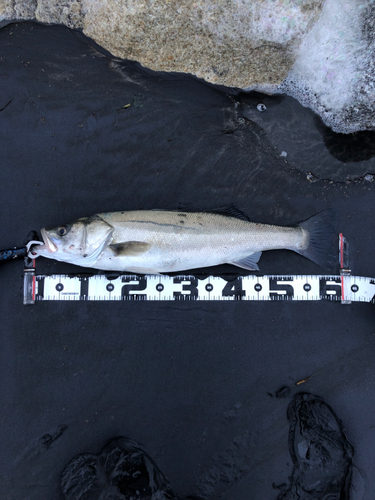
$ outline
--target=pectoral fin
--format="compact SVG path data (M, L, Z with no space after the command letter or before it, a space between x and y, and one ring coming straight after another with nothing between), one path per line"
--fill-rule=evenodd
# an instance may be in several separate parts
M262 252L257 252L252 254L251 254L242 259L235 261L229 262L232 264L236 266L250 271L259 270L257 263L259 260L261 256Z
M151 244L146 242L136 241L129 241L127 242L117 243L109 245L109 249L112 250L113 254L117 257L118 256L134 256L142 254L149 250Z

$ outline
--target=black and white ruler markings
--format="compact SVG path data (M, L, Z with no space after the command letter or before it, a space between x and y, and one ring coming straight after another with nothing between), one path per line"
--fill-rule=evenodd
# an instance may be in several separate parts
M239 277L231 281L218 277L209 277L202 279L192 276L171 277L162 275L152 275L140 276L121 274L114 277L103 275L76 275L71 277L67 275L36 275L32 272L25 272L24 289L24 304L31 304L37 301L66 300L74 301L91 300L95 301L126 300L207 300L236 300L269 301L281 300L300 301L330 300L344 303L357 302L375 302L375 279L371 278L347 275L299 275L287 276L281 275L251 276Z

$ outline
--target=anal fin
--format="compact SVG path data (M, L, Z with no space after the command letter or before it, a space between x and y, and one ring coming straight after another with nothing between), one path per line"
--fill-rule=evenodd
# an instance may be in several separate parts
M256 271L260 269L259 268L257 264L261 256L262 252L256 252L249 255L244 258L237 261L231 261L230 264L234 265L241 268L252 271Z

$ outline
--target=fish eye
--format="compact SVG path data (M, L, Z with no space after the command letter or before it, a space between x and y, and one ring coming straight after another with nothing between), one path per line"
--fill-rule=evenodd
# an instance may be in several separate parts
M57 233L61 236L63 236L67 233L68 229L69 228L65 225L62 226L61 226L57 229Z

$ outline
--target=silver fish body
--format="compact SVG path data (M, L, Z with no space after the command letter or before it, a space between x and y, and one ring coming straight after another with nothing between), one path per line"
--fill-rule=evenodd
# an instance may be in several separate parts
M248 270L258 270L257 264L262 251L278 249L292 250L305 256L321 265L325 265L331 261L330 242L335 222L334 214L330 210L323 212L295 227L286 227L253 223L244 218L205 212L188 212L152 210L104 213L89 217L78 219L75 223L48 229L41 229L44 244L32 246L28 255L32 257L42 256L86 267L111 271L127 271L133 273L158 274L212 266L229 263Z

